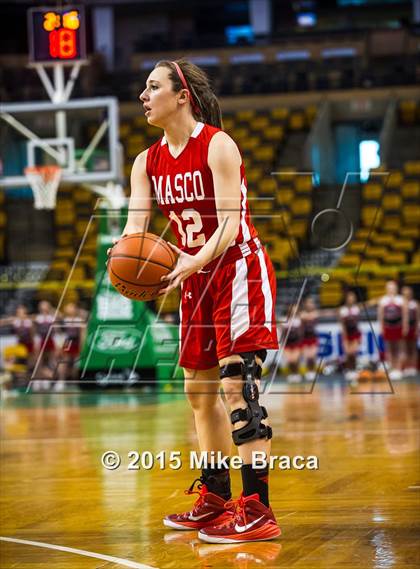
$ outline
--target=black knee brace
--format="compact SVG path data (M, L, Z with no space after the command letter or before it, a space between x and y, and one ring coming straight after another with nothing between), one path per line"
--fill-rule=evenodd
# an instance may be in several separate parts
M233 425L240 421L248 421L246 425L232 432L233 440L237 446L250 441L262 438L268 439L272 438L272 431L270 427L263 424L261 421L267 417L267 412L265 408L259 404L259 391L254 379L261 379L262 368L256 361L255 357L259 356L263 362L267 354L266 350L261 350L257 351L249 352L239 354L242 358L244 362L232 363L228 364L222 367L220 371L221 380L227 377L241 376L244 382L242 392L244 398L248 405L245 409L240 408L235 410L231 413L231 421Z

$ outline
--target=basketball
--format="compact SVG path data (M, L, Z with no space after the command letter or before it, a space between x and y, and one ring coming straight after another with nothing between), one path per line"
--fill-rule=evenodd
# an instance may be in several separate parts
M161 281L161 277L167 275L175 268L176 258L173 252L164 240L158 236L151 233L136 233L124 237L117 242L111 250L108 263L108 272L111 283L121 295L133 300L148 301L155 299L166 284Z

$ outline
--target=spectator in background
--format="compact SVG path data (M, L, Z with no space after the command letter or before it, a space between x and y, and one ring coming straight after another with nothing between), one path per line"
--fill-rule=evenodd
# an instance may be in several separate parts
M356 369L357 357L361 342L361 333L359 327L360 309L356 302L357 300L355 293L352 291L348 291L345 296L345 302L339 311L339 315L342 328L342 338L343 348L345 355L345 376L347 380L354 381L357 377Z
M398 380L402 378L402 367L404 359L404 348L403 337L408 333L408 316L407 305L402 296L398 292L398 286L396 282L391 280L386 283L386 294L380 299L378 307L378 319L382 333L385 347L385 357L391 380Z
M402 288L402 296L406 305L406 309L408 314L408 324L406 333L403 337L405 362L404 360L404 375L407 377L415 377L417 373L417 361L418 357L417 350L417 343L419 331L420 313L419 303L413 298L413 289L407 285Z
M297 304L291 305L288 313L288 317L282 328L281 343L284 344L284 355L288 369L287 381L290 383L299 383L302 379L299 370L299 366L302 354L303 340L303 331L301 318L297 313Z
M58 379L54 386L54 391L64 391L67 380L76 381L76 363L80 353L84 336L84 325L86 320L86 316L83 310L78 307L74 302L69 302L64 306L63 313L63 317L61 323L65 337L60 355L60 360L58 368Z
M302 341L302 351L303 357L306 367L306 372L305 376L307 380L312 381L315 379L316 373L315 369L319 342L316 330L316 326L318 318L318 312L313 298L307 297L304 301L303 308L300 312L300 316L302 324L302 332L303 336Z
M54 313L55 312L50 302L46 300L41 300L38 305L38 314L34 316L35 327L39 341L36 348L37 368L41 373L43 377L51 379L53 375L56 364L57 349L54 337L54 329L51 327L55 320Z

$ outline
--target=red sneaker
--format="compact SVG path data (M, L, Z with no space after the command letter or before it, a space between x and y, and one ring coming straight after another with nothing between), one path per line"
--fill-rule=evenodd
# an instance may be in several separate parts
M259 495L255 494L244 497L242 494L237 501L228 501L225 505L226 509L234 508L234 513L224 522L220 525L204 528L199 531L198 536L201 540L212 543L232 543L269 540L279 536L281 532L271 508L266 506L259 501Z
M198 494L199 498L195 502L192 510L179 514L172 514L165 517L163 521L165 526L173 529L184 530L194 530L217 525L227 520L232 516L232 512L225 507L228 501L217 495L208 491L206 486L201 479L196 479L188 490L184 494ZM194 486L197 481L200 481L197 487L199 492L193 490Z

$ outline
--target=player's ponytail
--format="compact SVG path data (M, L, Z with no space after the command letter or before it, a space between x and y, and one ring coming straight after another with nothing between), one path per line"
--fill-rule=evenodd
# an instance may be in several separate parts
M217 98L211 88L209 79L206 73L197 66L184 59L174 61L164 60L158 62L154 67L167 67L170 71L169 76L173 85L174 91L178 91L182 89L186 89L190 92L191 107L194 118L207 124L220 128L222 128L222 116L220 106Z

